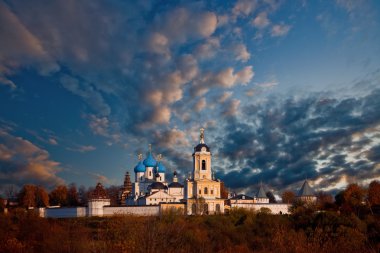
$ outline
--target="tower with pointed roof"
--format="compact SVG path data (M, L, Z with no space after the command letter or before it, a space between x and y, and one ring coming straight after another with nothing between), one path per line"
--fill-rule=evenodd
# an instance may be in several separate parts
M317 200L317 198L315 194L313 189L311 187L308 181L309 180L305 180L297 195L297 199L298 199L304 202L309 203L315 203Z
M132 184L130 178L129 172L127 171L125 175L123 187L121 187L119 195L119 205L126 205L126 199L128 196L132 191Z
M255 194L254 202L257 203L269 203L269 198L267 197L263 186L261 182L260 185L260 186L258 191L256 195Z

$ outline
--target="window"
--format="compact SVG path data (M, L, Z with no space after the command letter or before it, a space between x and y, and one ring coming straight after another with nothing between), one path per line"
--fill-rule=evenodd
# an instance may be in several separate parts
M143 176L141 176L140 180L144 179L143 178Z
M202 160L202 170L206 170L206 161L204 160Z
M151 171L149 171L149 176L151 176Z
M199 194L201 194L201 189L199 189Z
M204 206L204 214L208 214L208 204L204 204L203 208Z
M208 188L206 186L204 189L204 194L208 194Z
M212 192L214 192L212 188L210 191L211 196L212 195L215 194Z
M220 208L220 204L216 204L216 213L220 213L221 212Z
M192 214L195 215L196 213L196 204L192 204Z

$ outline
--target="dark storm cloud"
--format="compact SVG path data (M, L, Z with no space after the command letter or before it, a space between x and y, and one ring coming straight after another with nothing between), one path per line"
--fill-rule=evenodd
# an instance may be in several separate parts
M230 120L225 127L224 131L228 133L224 139L219 152L230 161L231 166L217 175L226 181L227 186L235 188L245 188L262 180L267 182L277 189L283 189L307 178L314 180L322 176L329 176L328 183L336 183L342 174L357 178L370 178L377 175L376 166L380 158L380 146L373 146L372 142L366 135L375 134L376 130L372 129L380 124L380 89L376 89L364 97L338 99L331 96L317 94L301 99L292 98L287 100L273 99L274 103L271 107L266 104L257 104L244 107L242 111L242 120ZM364 145L372 146L366 153L366 159L356 153L363 151ZM327 163L319 167L317 160ZM260 173L252 173L254 169L259 169ZM350 160L355 153L355 160ZM320 186L327 186L325 181ZM239 178L245 180L231 180ZM355 140L354 135L359 135Z

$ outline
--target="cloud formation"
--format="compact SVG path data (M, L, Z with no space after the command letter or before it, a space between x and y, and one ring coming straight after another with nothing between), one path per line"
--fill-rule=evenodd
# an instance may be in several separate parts
M15 136L8 132L4 129L0 129L0 184L12 184L21 185L27 183L41 184L47 187L52 187L59 184L63 184L64 180L56 174L62 170L59 163L50 159L47 151L38 147L29 141L20 137Z
M378 155L380 136L377 131L380 130L380 108L376 98L380 95L380 89L375 89L368 95L358 98L351 97L340 99L324 94L316 94L301 99L293 98L285 100L274 98L275 105L270 107L260 103L243 107L242 116L229 121L223 130L227 134L219 151L223 157L228 159L230 166L217 174L226 182L227 186L234 188L245 188L257 183L262 180L276 189L283 189L296 186L307 177L320 189L334 190L344 175L348 182L379 177L379 155ZM237 177L245 180L236 180ZM237 120L241 118L246 120Z

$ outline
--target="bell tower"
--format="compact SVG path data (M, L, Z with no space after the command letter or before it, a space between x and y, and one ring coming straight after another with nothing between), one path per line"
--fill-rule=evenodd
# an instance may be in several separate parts
M202 127L200 130L200 140L199 144L195 147L194 146L193 161L193 175L192 175L194 180L207 179L212 180L211 161L211 156L210 148L205 144L204 137L204 130Z

